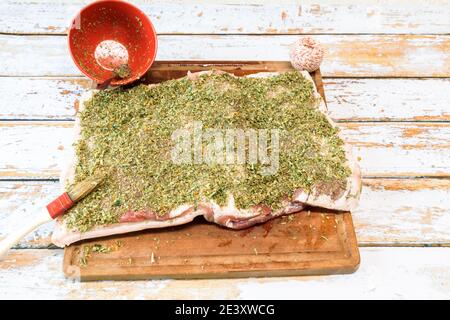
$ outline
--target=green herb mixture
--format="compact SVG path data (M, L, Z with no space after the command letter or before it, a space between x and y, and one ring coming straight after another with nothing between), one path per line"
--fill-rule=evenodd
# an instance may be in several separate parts
M105 172L109 175L104 183L70 210L65 216L68 227L84 232L95 226L116 223L121 215L130 210L151 210L161 215L182 204L196 204L211 199L223 205L230 193L234 195L237 207L246 208L259 204L265 204L277 210L287 197L291 197L295 190L301 188L308 190L315 186L331 185L333 190L326 189L330 193L345 189L350 170L345 164L345 155L342 140L338 137L337 132L318 109L312 83L295 71L268 78L237 78L225 73L215 73L201 76L196 80L183 79L167 81L156 86L139 85L133 88L98 92L87 102L81 114L81 137L76 147L77 160L75 183L99 171ZM175 164L170 157L174 145L172 135L176 129L191 127L195 121L201 121L204 128L239 129L279 129L280 137L279 168L275 175L261 175L261 164Z

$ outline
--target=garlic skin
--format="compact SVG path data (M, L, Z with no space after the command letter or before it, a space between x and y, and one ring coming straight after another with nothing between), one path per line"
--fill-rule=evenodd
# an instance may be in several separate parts
M324 56L324 50L320 44L311 37L302 37L290 46L290 58L292 66L296 69L301 71L305 70L309 72L313 72L319 68Z

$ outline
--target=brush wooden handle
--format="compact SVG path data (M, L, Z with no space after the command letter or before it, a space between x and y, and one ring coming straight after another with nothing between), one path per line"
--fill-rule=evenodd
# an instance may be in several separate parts
M103 181L103 176L93 176L73 186L69 191L62 194L42 209L34 219L28 222L24 222L22 227L10 235L0 242L0 260L4 258L8 250L28 234L41 225L50 221L62 215L73 206L75 202L80 200L97 187L100 182Z
M19 242L20 240L39 226L52 220L48 210L44 207L38 214L35 218L30 221L24 221L23 226L8 236L0 242L0 260L2 260L6 255L9 249Z

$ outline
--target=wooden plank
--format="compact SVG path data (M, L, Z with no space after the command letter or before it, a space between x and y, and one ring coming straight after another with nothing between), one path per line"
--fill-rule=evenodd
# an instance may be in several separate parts
M325 79L324 83L327 94L327 103L331 118L340 121L450 121L450 110L448 106L450 99L450 79Z
M450 114L448 103L450 96L450 79L349 79L329 78L324 80L325 90L327 94L327 104L332 118L337 121L450 121ZM21 119L74 119L74 103L89 86L89 80L85 78L25 78L5 77L0 79L0 119L16 120Z
M353 213L353 218L359 244L363 246L386 245L390 246L403 245L411 246L430 245L450 245L450 204L448 200L450 196L450 179L364 179L362 193L359 207ZM0 234L0 238L12 231L22 219L28 219L35 211L36 206L49 202L59 194L61 188L60 183L32 181L22 182L18 181L14 182L0 181ZM22 242L19 247L46 247L50 245L50 236L53 226L52 222L40 228Z
M57 178L63 161L64 149L71 145L74 139L73 122L36 122L0 122L0 158L0 178Z
M64 278L61 268L63 250L17 250L10 253L5 261L0 262L0 299L19 299L200 299L325 299L450 299L450 248L361 248L361 265L358 271L352 275L293 277L250 279L192 280L119 281L107 281L82 283Z
M323 76L334 77L450 77L450 35L316 35L316 39L323 43L328 53L321 68ZM289 59L289 46L299 37L290 35L270 36L232 35L226 36L214 35L178 36L160 36L157 60L270 60L281 61ZM0 61L0 76L77 76L81 74L71 60L67 52L66 37L40 36L18 36L0 35ZM34 67L28 66L31 60Z
M289 218L279 218L246 230L228 230L204 221L195 222L188 225L116 236L105 239L91 239L65 248L63 270L67 277L75 277L82 281L110 280L167 279L268 277L311 275L346 274L356 272L360 262L359 251L350 212L335 214L323 209L315 208L307 214L294 215ZM96 246L111 249L110 254L97 254L91 251Z
M74 103L77 98L89 87L89 81L84 78L25 78L5 77L0 79L0 95L2 98L0 101L0 119L73 119L75 114Z
M227 0L191 4L187 5L178 1L159 1L133 0L151 19L160 34L266 34L345 33L353 34L364 33L448 33L449 28L448 13L450 9L449 3L440 1L406 1L402 0L390 1L365 0L361 1L319 1L309 0L293 3L276 3L265 1L247 1L241 4ZM0 3L0 32L16 34L62 34L66 32L69 20L89 0L12 1L8 0ZM38 14L40 18L38 22L35 18Z
M419 176L423 175L430 176L450 176L450 155L448 151L450 147L450 123L391 123L342 123L338 124L342 131L345 141L353 146L353 152L358 158L364 176Z
M352 213L359 243L365 245L387 244L392 245L416 245L420 244L439 245L450 245L450 202L450 179L363 179L363 190L358 208Z
M353 147L354 154L358 157L364 176L433 176L446 177L450 176L450 155L448 151L450 146L450 123L429 123L365 122L363 123L339 123L343 136ZM61 165L64 161L65 151L73 141L73 122L63 121L54 122L50 121L8 121L0 123L0 178L58 178Z
M44 182L34 181L22 182L18 181L14 182L10 182L0 181L0 239L4 237L18 228L22 222L28 220L38 213L38 210L56 198L60 193L61 188L59 182ZM52 232L54 223L49 223L40 227L35 231L20 242L17 247L24 248L44 248L51 245L50 237Z

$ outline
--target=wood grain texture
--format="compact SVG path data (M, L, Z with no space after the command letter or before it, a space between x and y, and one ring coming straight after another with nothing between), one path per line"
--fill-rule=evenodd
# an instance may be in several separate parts
M18 250L10 252L6 260L0 263L0 298L41 299L198 299L202 300L213 299L421 299L450 299L450 248L361 248L361 266L355 274L350 275L270 278L256 279L194 280L125 281L108 281L83 283L65 279L61 270L63 250Z
M385 245L389 246L404 245L450 245L450 204L448 200L450 196L450 179L364 179L360 205L353 213L353 218L359 244L363 246ZM59 183L34 181L22 182L12 182L0 181L0 238L11 232L21 219L26 219L34 214L34 209L41 204L47 203L57 196L60 192L61 187ZM40 228L33 234L20 243L20 247L27 248L33 247L40 248L49 246L53 224L51 223Z
M438 176L446 177L450 176L450 153L446 151L450 149L450 123L413 123L391 122L364 122L362 123L342 123L338 124L346 141L353 145L353 152L358 158L364 176ZM0 178L4 179L11 178L58 178L61 165L65 162L66 150L73 141L73 122L67 121L50 122L46 121L8 121L0 123L0 151Z
M338 35L315 35L329 50L322 69L325 76L343 77L449 77L449 1L364 0L356 1L304 1L297 5L249 3L245 5L200 3L189 6L173 1L132 0L149 14L159 33L173 34L188 33L205 34L201 36L161 36L159 59L270 59L287 60L287 47L297 36L250 36L250 34L342 34ZM242 298L252 299L295 298L388 298L396 299L415 298L450 298L450 248L361 248L362 264L357 274L348 276L310 277L269 279L80 283L64 280L61 269L62 250L18 250L11 253L7 261L0 263L0 298L60 299L65 298L209 299ZM361 245L449 245L449 179L365 179L361 205L353 216ZM55 79L8 78L14 76L79 76L68 57L64 37L0 36L0 76L8 77L0 79L0 119L71 119L73 100L85 85L83 81L71 84ZM334 118L348 121L448 121L448 79L326 79L325 83L330 110ZM447 175L448 164L448 128L422 130L414 124L395 124L389 129L366 129L359 127L348 136L360 146L361 161L376 168L378 159L386 167L393 156L398 165L387 173L394 176L399 165L405 174L411 167L420 171L407 174ZM23 134L19 134L20 128L5 130L2 123L0 127L0 177L53 177L58 173L59 154L66 145L68 127L64 122L58 129L44 125L38 130L27 128ZM60 0L26 1L5 0L0 2L0 33L21 34L63 34L69 18L86 0ZM14 215L27 216L34 202L44 202L58 193L59 184L52 182L0 182L0 237L14 225ZM22 242L23 247L35 246L41 248L47 246L51 226L46 226ZM356 138L358 129L365 131L363 140ZM239 34L243 36L213 36L208 34ZM274 45L267 51L267 43Z
M344 123L338 124L346 142L353 146L353 152L358 158L364 176L419 176L423 175L436 176L450 176L450 170L450 129L450 123L417 123L391 122L389 123Z
M4 77L0 79L0 95L2 98L0 101L0 119L73 119L75 114L74 103L78 97L89 88L89 81L85 78L26 78Z
M421 244L450 246L450 202L450 179L363 179L363 190L358 208L352 213L359 243L363 245L417 245Z
M187 4L176 1L158 1L134 0L130 2L139 6L151 19L159 34L264 34L347 33L351 34L366 33L405 33L409 34L420 33L448 33L449 28L448 13L450 6L447 1L407 1L403 0L389 1L370 0L358 1L316 1L310 0L279 3L252 0L238 5L235 1L219 1L209 2L191 1ZM65 34L70 19L89 0L68 0L20 1L4 0L0 5L0 32L16 34ZM39 22L35 20L36 15L40 16Z
M450 121L450 110L448 104L450 100L450 79L349 79L329 78L324 80L325 91L327 92L327 102L331 117L337 121ZM89 80L85 78L25 78L5 77L0 79L0 120L37 119L61 120L74 119L74 103L85 90L89 88Z
M0 181L0 238L4 238L15 230L20 227L21 221L29 220L37 214L38 210L52 201L60 194L61 188L59 182L42 182L36 181L18 182L10 182ZM50 238L53 228L54 223L49 223L40 227L20 242L17 246L19 248L44 248L51 245Z
M316 208L302 214L292 215L288 218L278 218L245 230L231 230L200 220L186 225L114 236L106 239L91 239L65 248L63 267L65 275L70 278L74 277L81 281L159 279L169 279L267 277L310 275L347 274L355 272L360 264L360 256L350 212L336 214L324 209ZM110 249L109 254L90 251L96 246Z
M58 174L63 161L64 148L68 147L74 140L73 122L0 122L0 151L0 178L58 178Z
M450 35L318 35L314 37L323 44L328 52L321 68L323 76L346 77L450 77ZM289 60L289 46L299 37L290 35L270 36L234 35L225 36L215 35L178 36L160 36L157 60L273 60L280 61ZM0 35L0 61L0 76L76 76L80 75L67 52L65 37L43 36L20 36ZM29 61L33 61L33 68L29 67Z
M450 79L325 79L324 85L327 96L327 105L332 118L339 121L450 121L449 103L450 99Z

